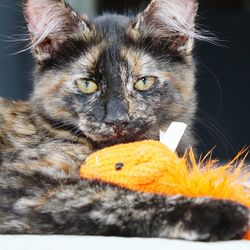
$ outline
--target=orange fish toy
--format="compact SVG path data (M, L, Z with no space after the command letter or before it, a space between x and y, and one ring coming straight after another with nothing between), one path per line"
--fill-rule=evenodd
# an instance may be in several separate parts
M181 158L174 152L185 130L185 124L181 123L173 123L165 134L161 132L161 142L150 140L118 145L98 151L89 156L81 168L80 174L82 178L101 181L112 184L135 191L138 191L163 195L181 195L189 197L209 197L219 199L225 199L238 202L250 208L250 188L245 184L249 181L250 175L244 171L244 160L240 161L235 169L236 162L242 151L234 160L229 163L219 167L217 161L209 159L210 153L202 160L197 163L192 148ZM250 240L250 228L244 239Z

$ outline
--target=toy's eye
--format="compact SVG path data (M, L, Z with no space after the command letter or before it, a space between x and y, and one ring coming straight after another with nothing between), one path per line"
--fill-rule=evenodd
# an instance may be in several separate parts
M97 82L96 84L93 80L85 79L79 79L75 81L75 83L78 88L82 93L87 94L91 94L96 92L97 90L98 92L98 87Z
M148 90L156 84L157 80L157 78L153 76L146 76L141 78L134 84L134 88L139 91L146 91Z

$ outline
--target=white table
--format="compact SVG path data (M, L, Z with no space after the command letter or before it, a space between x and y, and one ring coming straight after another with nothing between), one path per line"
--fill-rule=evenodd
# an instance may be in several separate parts
M250 241L236 241L212 243L192 242L177 240L155 239L128 238L106 237L65 236L0 236L0 250L82 250L151 250L250 250Z

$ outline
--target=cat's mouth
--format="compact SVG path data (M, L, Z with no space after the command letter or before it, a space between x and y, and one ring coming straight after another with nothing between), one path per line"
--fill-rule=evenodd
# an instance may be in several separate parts
M107 134L102 134L96 135L94 139L95 143L98 147L105 147L119 144L145 140L148 139L146 135L146 131L142 130L136 131L138 132L132 131L123 130L119 129L121 130L114 130L113 133Z
M142 135L139 134L132 136L130 136L119 135L107 137L103 137L102 140L96 141L95 142L96 147L98 148L102 148L119 144L129 143L133 142L140 141L148 139L145 135L141 134Z
M91 123L88 127L86 123L84 126L79 126L82 131L84 131L85 136L91 140L98 148L100 144L101 145L108 146L113 145L132 142L139 141L147 139L154 139L150 135L150 131L153 129L151 125L142 120L139 120L132 122L122 126L113 126L103 123ZM95 131L95 133L92 132Z
M126 131L118 131L120 132L115 132L115 133L105 138L104 136L103 138L104 140L108 142L108 141L112 142L112 140L116 144L120 142L121 143L132 142L140 140L146 139L145 133L146 132L142 131L135 133L129 133Z
M147 139L146 138L146 137L142 131L141 133L133 134L117 134L109 139L111 140L109 141L113 141L117 144L118 143L125 143L138 141Z

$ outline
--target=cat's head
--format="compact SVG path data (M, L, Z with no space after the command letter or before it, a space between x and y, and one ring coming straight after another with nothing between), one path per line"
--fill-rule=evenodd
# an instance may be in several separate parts
M81 131L85 136L96 142L109 142L114 143L138 140L146 138L157 138L160 129L165 129L173 121L183 121L190 125L195 111L196 101L194 86L194 65L191 54L193 46L193 40L198 36L195 31L195 19L197 8L196 0L153 0L145 11L134 17L115 15L105 15L92 19L80 16L61 0L25 0L24 11L31 37L33 54L37 63L36 83L32 99L34 109L54 124Z

